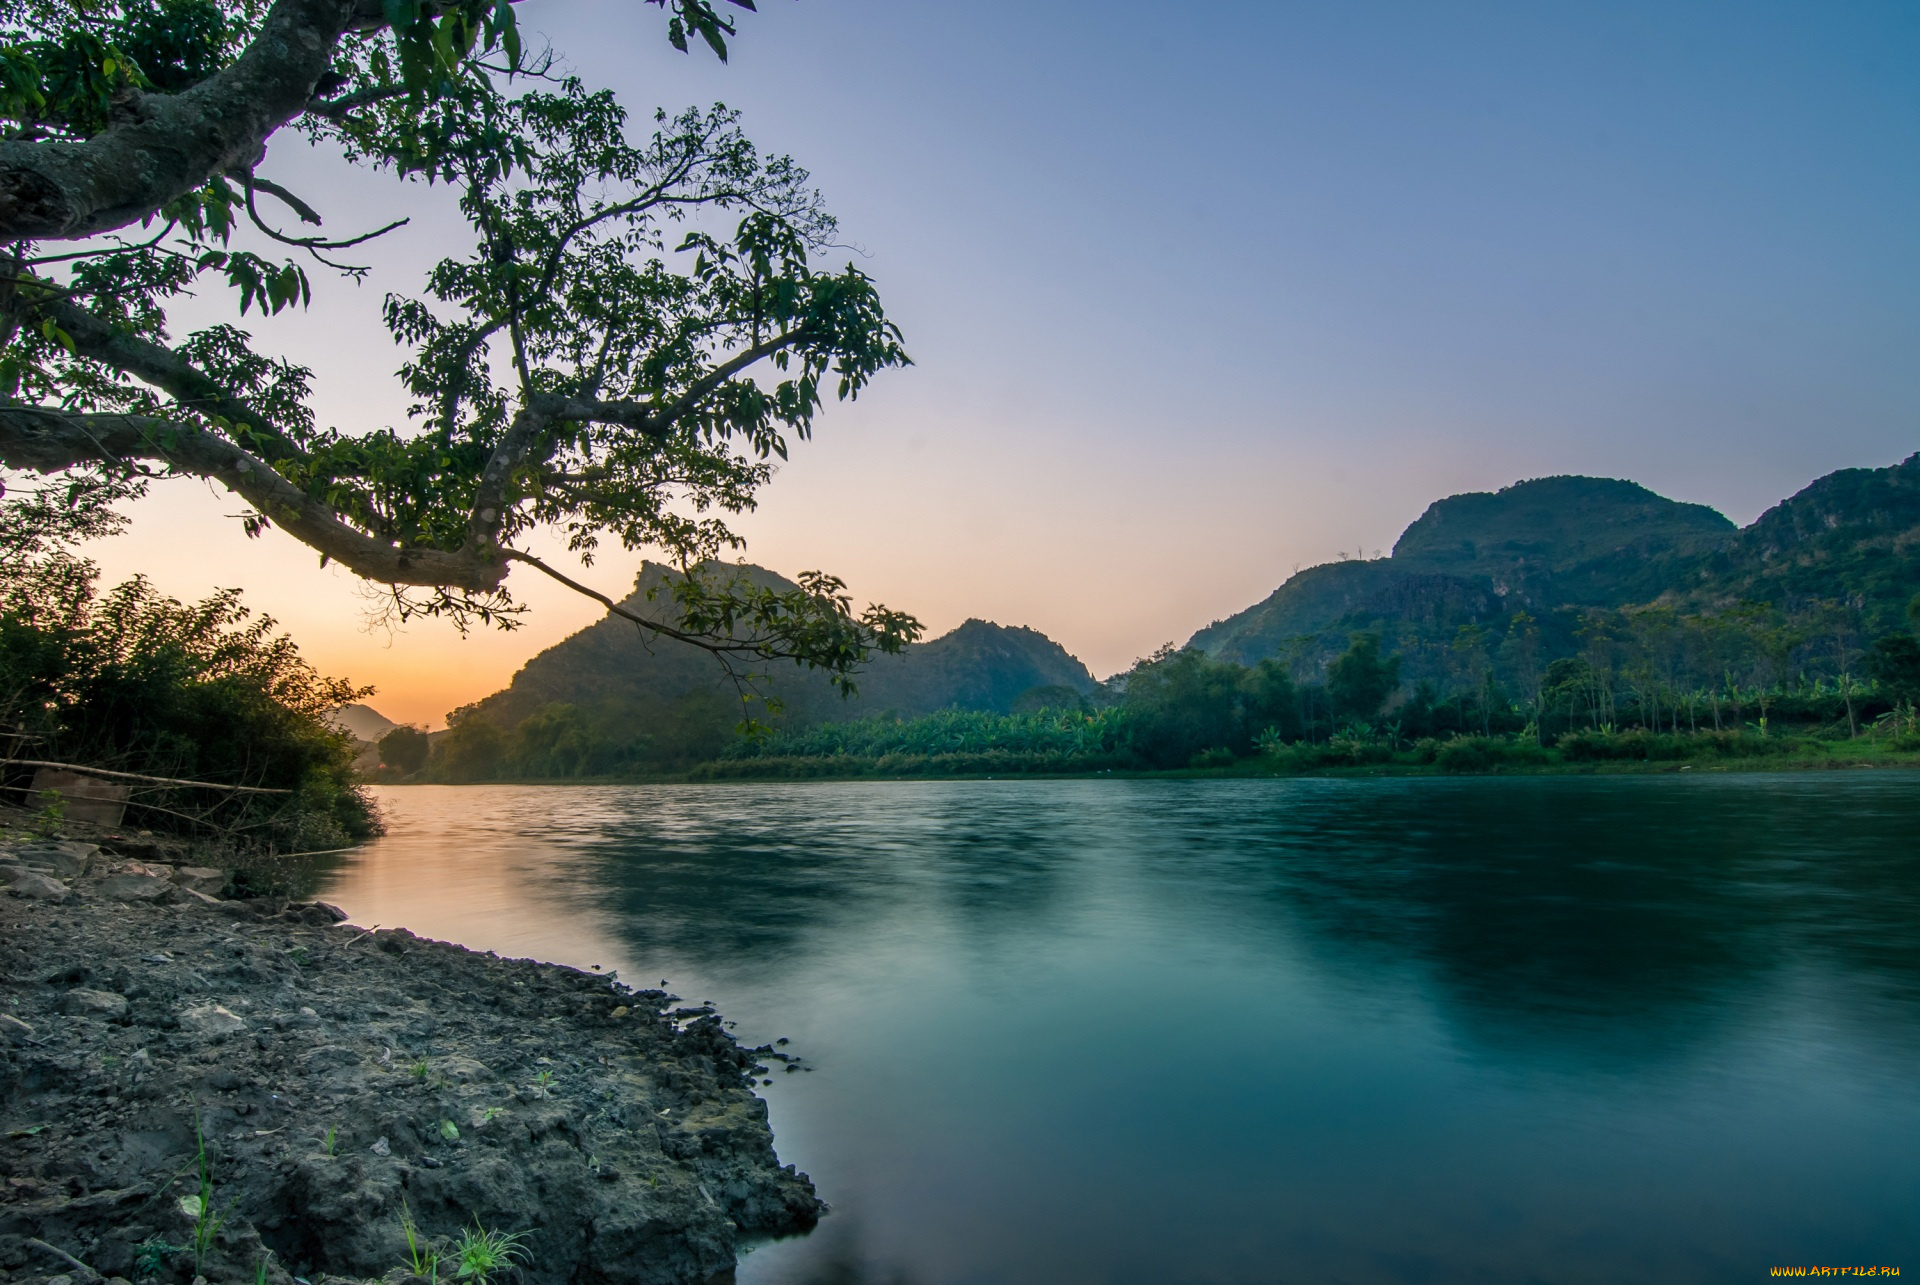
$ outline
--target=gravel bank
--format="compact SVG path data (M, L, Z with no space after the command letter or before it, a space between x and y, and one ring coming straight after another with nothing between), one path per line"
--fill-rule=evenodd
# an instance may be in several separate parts
M127 861L79 844L0 850L0 1100L0 1282L111 1278L167 1284L268 1281L410 1276L404 1217L444 1244L464 1227L526 1233L524 1263L506 1275L531 1283L626 1282L665 1285L727 1278L741 1240L804 1231L825 1211L806 1176L779 1165L753 1077L785 1054L739 1048L712 1010L568 968L482 955L396 931L365 932L338 924L339 913L316 903L219 899L222 872Z

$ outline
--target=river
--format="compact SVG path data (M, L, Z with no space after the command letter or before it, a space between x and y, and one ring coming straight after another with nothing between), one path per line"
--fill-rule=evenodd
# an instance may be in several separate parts
M739 1266L740 1285L1234 1285L1275 1282L1751 1282L1778 1265L1920 1266L1920 776L1853 774L1248 781L1101 780L661 786L386 788L390 833L328 873L322 893L355 918L501 952L618 971L622 980L716 1003L750 1045L785 1038L804 1066L764 1087L782 1158L811 1173L834 1211L811 1236L758 1247Z

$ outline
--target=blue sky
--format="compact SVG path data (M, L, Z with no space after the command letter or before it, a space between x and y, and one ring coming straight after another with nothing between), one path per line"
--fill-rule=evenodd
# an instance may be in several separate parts
M1818 474L1891 463L1920 448L1920 14L1912 4L1112 4L771 0L744 14L730 65L668 49L657 8L531 0L519 12L588 82L613 86L637 113L721 99L743 110L751 137L808 165L905 331L918 366L885 376L856 407L832 409L743 526L750 558L789 573L818 565L846 575L856 594L915 611L939 630L974 615L1046 630L1101 674L1260 598L1300 565L1386 547L1434 497L1557 472L1627 477L1747 521ZM169 588L242 582L331 668L382 683L378 706L423 719L499 685L522 658L593 617L590 605L535 592L537 624L519 637L460 643L428 626L391 639L358 631L351 584L294 549L242 548L221 514L236 506L201 492L149 501L178 535ZM333 287L307 317L264 325L263 340L321 353L322 411L341 423L399 422L392 348L372 324L380 288ZM457 234L438 192L405 189L276 142L268 168L318 196L334 227L404 210L417 221L375 257L402 284ZM594 574L611 588L631 577L634 560L608 560Z

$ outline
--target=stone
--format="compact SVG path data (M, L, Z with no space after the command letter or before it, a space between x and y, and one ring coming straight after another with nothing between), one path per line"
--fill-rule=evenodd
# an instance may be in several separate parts
M123 872L109 877L100 884L100 894L111 899L124 902L159 902L167 898L174 888L170 880L145 873Z
M371 1145L370 1150L375 1156L386 1157L391 1155L391 1149L387 1136L381 1136Z
M28 866L45 870L61 878L71 879L85 874L98 856L99 845L74 841L52 841L21 846L15 849L14 859Z
M172 876L172 882L184 889L216 898L226 887L230 879L230 872L224 869L195 866L183 866L175 869Z
M30 1024L10 1014L0 1014L0 1033L12 1039L23 1040L32 1038L34 1029Z
M13 877L8 884L8 891L17 896L50 901L65 901L71 894L70 888L58 879L38 871L25 870Z
M98 1017L109 1021L125 1019L128 1012L128 1002L125 997L114 993L84 988L77 988L67 992L62 998L61 1005L62 1011L72 1014Z
M244 1020L223 1006L215 1005L200 1005L188 1008L179 1014L180 1025L183 1030L202 1035L224 1035L238 1032L247 1028Z

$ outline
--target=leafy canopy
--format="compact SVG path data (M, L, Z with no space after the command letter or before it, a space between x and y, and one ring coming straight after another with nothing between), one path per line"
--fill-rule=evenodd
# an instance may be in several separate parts
M12 526L81 531L105 505L167 475L214 478L247 501L250 536L278 529L392 591L393 610L512 625L519 610L504 582L515 562L591 592L527 550L536 531L552 529L585 561L606 541L664 552L683 572L654 613L602 602L650 630L748 661L789 659L846 677L873 648L895 651L920 633L913 618L875 606L856 612L836 577L810 572L794 591L755 590L715 559L740 544L726 518L749 509L794 441L806 439L827 397L854 399L877 373L909 360L871 280L851 263L831 268L837 226L797 163L758 152L725 106L655 116L639 129L616 100L526 54L510 4L381 0L0 0L0 237L7 236L6 194L33 176L74 209L71 233L14 235L0 289L0 456L18 501L27 474L69 480L28 488ZM70 157L109 159L136 143L159 170L201 144L190 122L215 106L267 137L287 123L355 163L451 190L468 227L468 242L384 297L409 415L406 425L321 425L311 407L312 369L261 353L242 324L220 324L175 337L168 311L183 295L224 286L244 318L312 305L317 277L367 275L342 255L386 228L331 238L288 225L321 223L309 201L256 173L261 151L184 178L131 214L108 206L115 174L70 181ZM724 58L732 25L703 0L649 0L669 12L668 39L684 51L696 39ZM318 39L325 58L300 64L296 35ZM287 78L310 87L276 108Z

